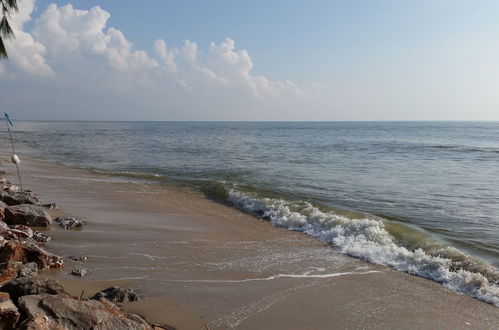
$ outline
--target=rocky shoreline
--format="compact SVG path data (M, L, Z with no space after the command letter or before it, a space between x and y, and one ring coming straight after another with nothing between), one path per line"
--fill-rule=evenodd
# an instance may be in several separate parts
M73 217L58 217L53 219L48 211L55 208L55 204L43 204L31 190L21 190L5 178L0 176L0 329L173 329L165 325L151 324L139 315L126 313L116 304L140 300L140 294L131 289L112 287L98 292L90 298L76 297L67 293L60 282L44 277L38 273L45 269L59 269L65 267L63 258L45 250L44 247L51 237L44 232L54 224L66 230L81 230L85 223ZM76 276L85 276L86 268L72 269L72 274ZM85 260L83 256L70 256L71 260Z

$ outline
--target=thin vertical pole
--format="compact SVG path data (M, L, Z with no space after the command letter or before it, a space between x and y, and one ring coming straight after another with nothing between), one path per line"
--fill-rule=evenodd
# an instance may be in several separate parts
M13 140L10 129L9 124L7 120L8 119L5 119L7 128L9 135L11 143L13 155L17 154L15 152L15 150ZM19 166L17 163L14 163L16 167L19 180L20 188L22 192L23 190L21 176Z

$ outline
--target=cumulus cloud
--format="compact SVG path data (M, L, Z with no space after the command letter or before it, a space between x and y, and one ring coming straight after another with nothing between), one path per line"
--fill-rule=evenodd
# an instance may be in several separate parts
M24 25L31 20L31 14L34 8L34 0L24 0L19 3L19 12L11 17L10 21L12 29L16 37L14 40L8 40L5 42L8 52L10 60L14 66L14 70L19 70L30 75L35 76L48 77L53 76L54 73L52 69L46 62L45 56L46 52L46 48L42 43L35 41L31 34L23 31ZM0 74L4 75L8 73L4 67Z
M219 102L213 108L232 100L239 105L269 99L289 99L289 96L300 97L307 93L291 81L275 81L261 75L252 74L254 63L247 50L237 49L235 40L228 38L218 43L213 42L204 49L193 41L187 39L179 46L168 45L163 39L157 39L154 44L154 52L150 54L143 50L137 50L121 31L107 25L111 14L98 6L86 10L76 9L70 4L61 6L51 4L34 20L30 31L26 31L26 23L32 20L31 16L35 6L35 0L22 0L20 8L20 13L12 18L16 39L7 44L10 57L10 62L0 63L0 79L24 79L28 76L51 77L51 82L43 81L44 89L53 88L54 93L81 94L85 91L95 99L104 99L109 104L112 96L104 94L117 92L137 99L148 93L148 102L175 104L175 108L187 108L210 102Z
M99 55L106 59L109 65L119 71L139 70L158 66L157 60L151 58L142 50L134 51L132 43L128 41L121 31L111 27L106 30L106 24L111 15L97 6L89 10L77 10L70 4L60 7L52 3L41 15L36 24L33 35L48 48L54 57L65 56L71 53L76 53L81 56L90 55Z
M155 49L157 53L169 71L176 72L177 70L177 65L175 61L175 54L174 52L167 49L167 46L164 40L160 39L159 39L155 41Z

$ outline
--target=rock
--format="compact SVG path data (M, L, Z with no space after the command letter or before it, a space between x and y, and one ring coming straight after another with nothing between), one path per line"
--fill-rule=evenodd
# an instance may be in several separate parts
M50 227L52 222L51 216L41 207L35 205L25 204L21 204L19 205L11 206L5 209L5 222L10 225L20 224L29 226Z
M23 239L32 237L33 233L32 229L28 227L23 225L19 225L7 226L5 223L1 222L0 229L0 235L4 237L4 238L8 240L17 239Z
M88 257L86 256L79 256L81 257L75 256L70 256L67 258L73 261L82 262L88 260Z
M13 229L9 229L5 230L0 230L0 235L6 239L8 240L17 239L29 238L28 234L22 231Z
M13 261L15 262L8 262L0 263L0 284L7 282L14 279L18 276L18 273L22 266L22 262L17 262Z
M23 264L20 269L18 273L18 277L23 277L34 276L38 275L38 265L34 262L28 262L30 263Z
M5 217L5 210L8 206L7 204L1 201L0 202L0 220L3 221Z
M28 234L22 231L14 229L5 229L7 230L0 229L0 235L6 239L8 240L17 239L29 238Z
M0 286L0 291L9 293L13 300L17 301L18 298L22 296L44 294L48 294L53 295L62 293L66 293L63 286L57 281L52 279L48 279L43 277L25 277L23 278L19 278L7 283L1 287Z
M85 268L76 268L78 269L74 269L71 271L71 275L82 277L83 277L87 274L88 270Z
M51 237L43 233L36 231L33 234L33 240L39 243L45 243L51 240Z
M3 241L0 245L0 262L11 262L16 261L24 263L33 262L37 264L39 269L48 268L59 268L63 267L63 261L60 257L46 251L31 241L26 241L13 240L9 241Z
M64 229L80 229L84 226L83 222L74 217L59 217L54 220L58 225Z
M18 322L20 315L19 311L10 298L10 295L7 293L0 293L0 329L4 329L6 330L10 329L14 329L16 323Z
M18 192L20 191L20 187L16 185L13 185L11 182L11 184L7 186L4 190L6 191L13 192Z
M91 299L98 300L102 298L105 298L110 301L115 303L118 302L122 302L137 301L141 299L141 295L134 290L129 288L125 289L118 287L110 287L95 294Z
M9 186L12 185L11 182L4 178L0 178L0 188L2 188L2 190L3 190Z
M15 186L11 186L6 190L0 191L0 200L4 202L9 205L30 204L37 205L41 204L40 203L39 199L30 192L24 191L16 191Z
M26 232L27 237L33 237L34 232L33 231L31 228L25 225L12 225L8 227L11 229L12 229L24 232L25 234Z
M53 209L57 210L58 208L55 202L54 203L50 203L41 205L43 207L49 209Z
M137 315L130 316L121 311L117 306L104 299L100 301L84 299L78 299L65 294L51 295L46 294L24 296L18 300L19 308L27 318L19 325L19 329L38 329L42 330L65 329L97 329L101 330L116 329L145 330L153 329L147 322Z

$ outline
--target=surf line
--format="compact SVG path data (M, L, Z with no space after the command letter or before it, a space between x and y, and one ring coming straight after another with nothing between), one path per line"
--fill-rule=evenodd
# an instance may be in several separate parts
M311 278L329 278L350 275L364 275L374 273L382 273L382 271L372 270L373 271L357 272L345 272L325 274L279 274L267 277L259 278L253 278L237 280L182 280L164 280L170 282L198 283L240 283L258 281L266 281L284 278L298 278L302 279Z

